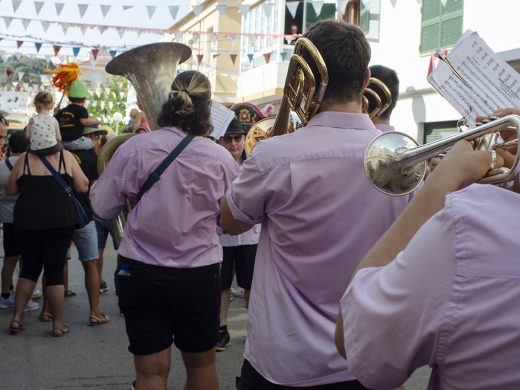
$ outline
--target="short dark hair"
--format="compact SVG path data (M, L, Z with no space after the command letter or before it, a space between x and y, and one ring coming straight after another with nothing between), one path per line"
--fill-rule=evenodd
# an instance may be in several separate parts
M73 103L82 103L86 101L86 98L80 98L70 97L69 95L69 101Z
M381 118L389 119L393 110L397 103L399 92L399 79L396 71L390 68L380 65L374 65L369 68L371 72L371 77L377 78L381 81L387 86L390 91L392 99L391 105L381 114Z
M12 153L22 153L26 151L29 145L29 139L25 136L24 131L22 131L18 130L11 133L10 137L9 135L8 145Z
M162 111L158 119L159 126L175 126L188 133L193 133L196 135L207 135L211 132L213 128L210 115L211 111L211 85L207 77L198 71L186 71L179 74L172 83L171 91L167 102L163 104Z
M363 33L357 26L348 24L340 20L326 19L313 24L305 35L316 47L322 56L328 70L329 82L324 96L324 100L343 102L361 99L364 77L370 61L371 53L370 46Z

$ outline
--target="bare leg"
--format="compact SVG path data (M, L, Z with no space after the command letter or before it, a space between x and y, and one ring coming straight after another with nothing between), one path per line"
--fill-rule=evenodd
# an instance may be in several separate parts
M17 321L22 322L24 311L29 300L36 285L36 282L28 279L23 278L19 278L16 289L15 306L15 310L12 319Z
M99 307L99 288L100 284L99 275L97 269L96 260L81 262L85 272L85 285L89 301L90 311L91 316L100 316Z
M214 348L209 351L200 353L195 353L181 352L182 356L187 372L187 379L185 387L185 390L219 390L218 379L216 369L215 359L216 353Z
M47 292L45 280L45 273L42 279L42 283L43 297L41 314L47 313L51 313L51 310L49 300L47 294Z
M104 257L103 259L104 252L104 248L99 248L98 253L99 253L99 257L97 261L96 262L99 278L100 284L103 280L102 273L103 269Z
M1 293L10 293L10 289L15 269L18 261L19 261L20 257L18 254L17 256L13 256L5 257L4 260L2 269L1 274Z
M53 324L53 329L62 329L63 325L63 314L64 292L64 285L53 285L51 286L46 286L45 288L47 299L49 303L51 309Z
M166 390L171 361L171 348L168 348L160 352L154 354L142 356L134 355L134 360L137 378L136 385L136 390Z
M220 318L220 326L228 325L227 324L228 314L230 303L231 289L227 289L222 291L221 299Z

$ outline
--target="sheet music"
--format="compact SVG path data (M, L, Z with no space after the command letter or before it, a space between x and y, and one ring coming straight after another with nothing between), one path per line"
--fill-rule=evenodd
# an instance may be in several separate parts
M211 110L211 117L213 128L213 130L210 136L217 140L224 135L228 127L235 115L234 111L227 108L223 105L219 103L212 99Z
M499 108L514 107L520 107L520 75L508 64L495 53L491 49L475 31L467 30L446 57L464 81L460 80L454 72L446 62L440 61L435 69L428 78L433 87L463 116L467 118L469 124L474 124L477 115L490 115Z

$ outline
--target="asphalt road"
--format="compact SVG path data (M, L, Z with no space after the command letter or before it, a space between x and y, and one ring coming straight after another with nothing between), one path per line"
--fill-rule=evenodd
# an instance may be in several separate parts
M69 263L70 288L77 292L76 296L65 299L65 323L69 325L71 332L63 338L50 337L51 324L39 322L38 317L39 311L26 312L24 319L24 331L14 336L8 333L8 324L12 313L11 309L0 310L0 390L95 389L130 389L130 384L134 379L134 371L132 355L127 351L127 341L123 318L119 316L112 275L116 262L116 254L111 248L107 248L105 261L104 276L111 290L101 296L100 309L111 318L111 322L105 325L93 327L88 326L88 304L86 292L83 283L83 271L74 248ZM235 377L239 374L242 361L242 355L245 342L247 314L243 299L235 298L230 307L228 327L231 335L231 343L226 351L217 354L217 366L221 390L235 390ZM169 380L169 389L182 389L184 385L185 375L179 352L175 350ZM419 369L405 385L406 390L426 389L429 369Z

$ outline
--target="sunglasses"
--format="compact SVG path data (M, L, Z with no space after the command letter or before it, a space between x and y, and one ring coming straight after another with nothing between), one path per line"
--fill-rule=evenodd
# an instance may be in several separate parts
M238 142L242 141L243 137L243 135L237 135L233 136L223 136L222 138L225 143L231 143L232 140L236 141L234 142Z

